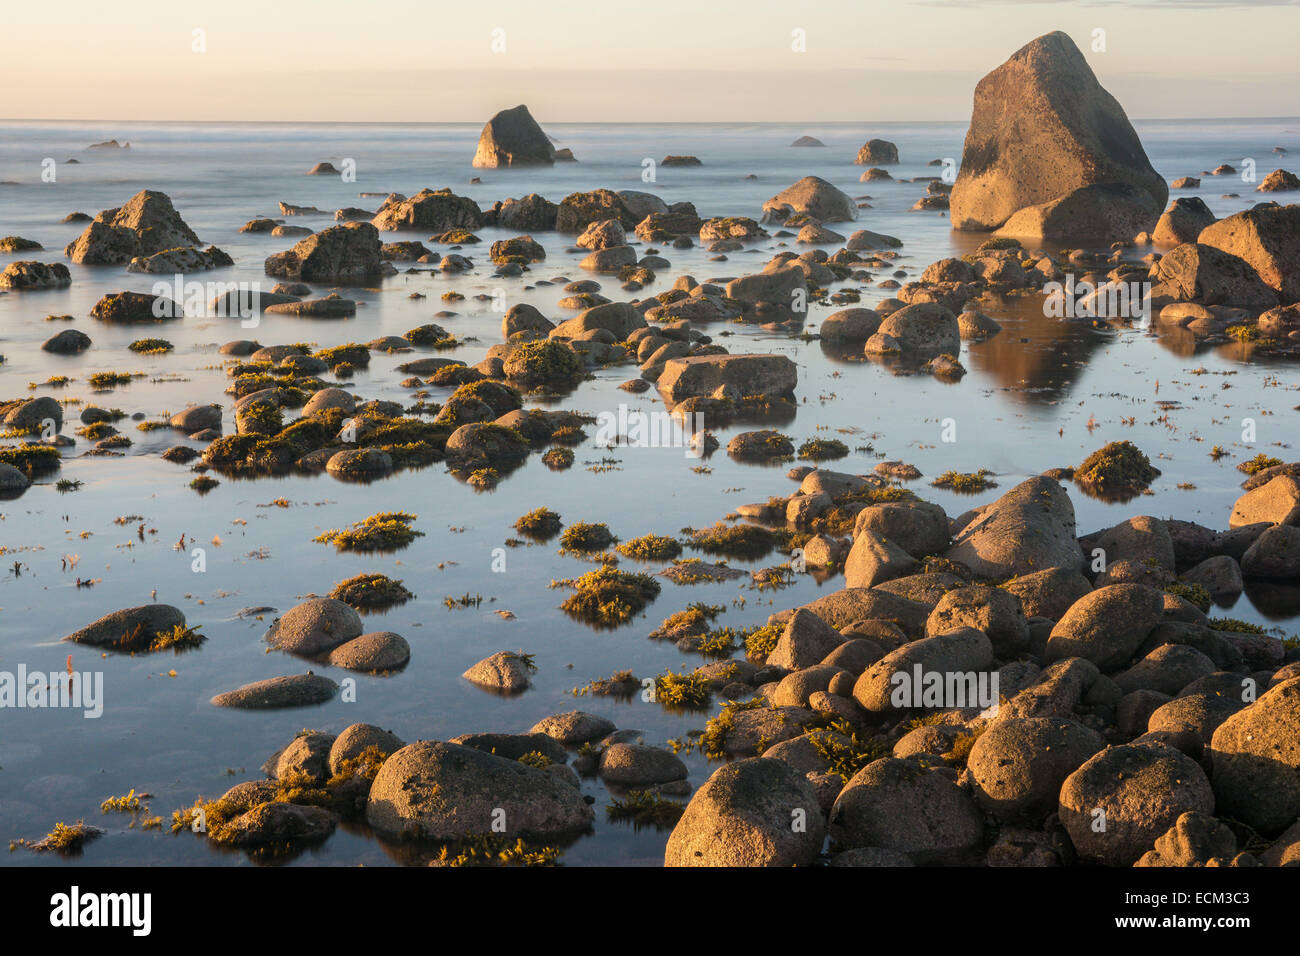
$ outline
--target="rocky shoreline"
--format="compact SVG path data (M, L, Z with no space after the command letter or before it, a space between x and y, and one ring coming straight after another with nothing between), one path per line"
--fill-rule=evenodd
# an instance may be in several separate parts
M503 311L499 341L474 365L446 355L460 346L447 308L405 334L323 348L236 338L219 347L230 386L152 424L185 438L161 457L190 470L200 495L223 481L312 473L361 484L436 464L475 489L494 489L537 453L550 469L567 469L598 415L539 406L580 392L594 371L628 367L628 393L654 393L706 458L721 447L713 430L739 423L725 454L748 464L790 463L795 492L739 506L714 526L619 541L603 523L568 523L544 507L519 518L515 530L592 562L592 571L551 585L566 592L562 611L596 630L627 625L674 584L744 575L724 562L680 557L688 546L712 558L789 556L751 576L776 590L793 574L843 575L843 586L745 631L715 626L725 608L698 604L667 617L651 636L714 659L691 671L641 676L622 670L579 695L642 699L705 724L663 745L581 709L555 714L520 732L478 731L442 741L359 722L336 734L304 730L264 763L265 776L174 812L171 829L269 860L327 841L342 823L390 846L403 862L437 865L551 865L598 820L581 781L597 776L615 797L604 814L664 832L666 866L1276 866L1300 863L1300 644L1209 610L1242 593L1300 609L1300 464L1258 455L1218 526L1141 514L1081 534L1068 488L1110 502L1134 502L1160 473L1133 441L1114 442L1020 483L989 503L955 516L906 487L921 473L900 459L859 475L826 467L849 451L837 438L795 443L778 428L801 412L799 365L785 354L730 351L728 322L803 336L809 303L841 307L819 325L821 344L904 373L960 381L962 345L1001 334L995 314L1007 301L1041 302L1045 315L1125 326L1145 319L1211 342L1238 340L1281 362L1300 355L1300 206L1265 202L1220 220L1200 200L1170 197L1123 111L1064 33L1030 42L980 83L961 165L953 180L929 178L916 212L949 216L955 230L988 234L969 255L938 260L905 285L892 277L905 239L849 228L871 204L811 175L776 193L749 217L703 215L692 202L667 204L650 192L596 188L552 202L535 193L482 206L446 188L380 195L375 209L341 208L321 230L286 224L330 214L291 202L240 230L298 241L264 260L270 290L231 289L192 302L179 278L231 265L232 257L191 230L166 194L148 189L97 215L63 252L70 262L178 278L176 293L106 290L91 314L99 322L165 328L198 316L255 320L264 313L321 321L358 315L349 293L402 273L466 274L488 258L494 279L526 281L548 254L533 234L563 233L576 275L536 281L563 286L568 319L520 302ZM275 617L264 642L302 667L214 695L210 706L262 711L310 706L347 692L348 674L398 675L420 650L401 633L366 630L359 612L412 599L402 581L366 572ZM0 494L13 501L60 470L68 405L44 396L1 401ZM155 603L108 612L63 639L111 656L200 647L206 638L178 607ZM524 105L489 120L471 164L482 169L582 161L555 148ZM342 553L394 554L423 534L418 515L392 509L323 533L315 541ZM678 274L664 292L641 295L670 275L672 251L704 246L716 262L768 240L816 248L776 253L760 270L716 280ZM464 680L507 698L527 691L536 667L531 655L502 647L464 671ZM0 274L0 290L24 296L74 282L63 262L13 261ZM84 406L75 431L98 457L123 455L122 412ZM360 369L392 357L414 404L354 394L349 380ZM856 156L866 182L892 179L898 146L872 138ZM78 848L98 828L60 825L32 850ZM78 355L94 337L68 326L41 346L50 355ZM985 472L938 475L933 484L977 493L993 486ZM695 788L682 757L693 752L722 764ZM1279 169L1257 187L1265 194L1300 189L1294 175ZM172 344L154 336L131 344L134 352L167 353ZM517 232L481 251L475 229ZM660 564L656 572L620 570L620 557ZM858 304L867 283L889 294L870 308ZM38 242L10 236L5 251L38 251ZM696 156L667 155L664 167L701 166ZM339 175L320 162L307 175Z

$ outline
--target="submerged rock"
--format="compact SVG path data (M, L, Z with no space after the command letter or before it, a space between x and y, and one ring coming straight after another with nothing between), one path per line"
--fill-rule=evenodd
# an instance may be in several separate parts
M315 705L330 700L338 692L338 684L327 678L310 673L272 678L247 684L237 689L214 696L210 702L215 706L242 709L277 709Z
M113 612L66 636L63 640L99 647L108 647L130 643L135 634L152 636L158 632L170 632L175 626L185 626L185 615L178 608L164 604L151 604Z

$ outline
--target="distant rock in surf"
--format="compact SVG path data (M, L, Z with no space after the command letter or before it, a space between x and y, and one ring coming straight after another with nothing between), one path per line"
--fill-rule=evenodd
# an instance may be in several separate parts
M501 111L491 118L483 128L472 163L475 168L492 168L514 166L552 166L557 158L556 151L525 105L520 105L514 108ZM571 151L567 158L572 160Z

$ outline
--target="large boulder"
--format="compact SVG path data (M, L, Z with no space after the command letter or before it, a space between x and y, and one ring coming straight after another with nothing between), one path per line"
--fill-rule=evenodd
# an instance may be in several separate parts
M865 531L870 531L896 544L913 557L922 557L946 551L950 543L949 519L941 506L933 503L920 501L897 501L870 505L858 513L854 526L855 539Z
M200 242L199 238L182 219L168 196L159 191L144 190L135 195L122 207L102 211L86 228L82 235L65 248L65 255L75 263L105 265L123 264L138 256L146 256L183 246L194 246Z
M797 366L788 356L777 354L741 354L692 356L669 359L656 383L659 389L668 401L675 403L694 396L710 396L725 385L734 388L739 395L790 395L797 384Z
M479 228L483 223L482 214L477 204L471 199L453 194L449 188L437 190L426 188L408 199L395 194L387 199L372 220L373 227L382 231L416 229L439 233L459 228L468 229Z
M1277 305L1277 293L1264 282L1252 266L1242 259L1209 245L1187 241L1165 254L1150 270L1152 300L1192 301L1205 305L1223 305L1257 309L1266 309Z
M1091 662L1103 671L1114 671L1126 665L1149 634L1162 619L1164 604L1161 592L1138 584L1123 583L1102 587L1087 594L1074 603L1053 628L1046 647L1047 660L1056 661L1079 656Z
M376 227L368 223L352 222L325 229L301 240L290 250L265 259L265 271L267 275L288 280L337 284L366 284L382 274L381 245Z
M21 291L29 291L63 288L71 285L71 275L67 267L61 263L44 263L34 260L10 262L0 273L0 290Z
M1300 527L1287 524L1273 526L1265 530L1247 550L1242 557L1241 571L1249 578L1280 581L1294 581L1300 578Z
M361 635L364 629L357 611L344 602L330 598L315 598L297 605L276 620L266 634L266 641L274 647L303 656L313 656L326 653Z
M555 838L575 834L589 827L595 816L579 790L555 774L470 747L438 741L418 741L395 752L385 762L372 782L365 819L381 838L393 840L455 840L499 832L498 823L504 823L505 833L512 837Z
M10 428L28 434L44 432L48 422L56 432L61 429L63 422L63 404L51 396L42 396L33 399L16 402L3 416L3 423Z
M535 193L531 193L519 199L510 198L498 203L494 207L497 225L503 229L528 233L536 231L547 231L555 229L558 205Z
M994 686L990 671L994 663L992 643L984 633L969 627L962 627L943 634L910 642L893 651L862 672L853 688L853 697L865 710L877 713L926 708L982 707L997 705L996 693L986 705L979 697ZM937 674L938 685L930 686Z
M1214 813L1215 795L1200 765L1176 749L1157 744L1135 744L1110 747L1096 754L1065 780L1060 792L1058 813L1078 854L1086 859L1112 866L1131 866L1187 811Z
M1061 568L1078 571L1083 567L1083 553L1077 541L1074 510L1068 495L1056 480L1037 475L1021 483L981 511L979 515L956 534L953 547L948 550L947 557L964 564L978 577L998 580L1052 568Z
M1142 188L1125 183L1095 183L1080 187L1054 199L1017 210L997 231L997 235L1032 240L1086 240L1099 243L1126 240L1150 228L1154 218L1150 194Z
M892 541L870 530L865 529L855 535L852 547L845 561L844 569L845 585L851 588L869 588L887 581L913 574L917 567L915 558Z
M578 315L562 322L549 331L549 336L556 338L578 338L589 332L599 329L608 330L618 342L625 341L635 330L647 327L647 322L638 310L627 302L609 302L586 309Z
M897 146L893 143L882 139L874 138L867 141L860 149L855 159L855 164L872 166L895 165L900 162Z
M1217 219L1201 197L1180 197L1173 200L1160 218L1151 234L1152 241L1159 244L1173 246L1196 241L1202 231Z
M763 221L781 223L796 215L805 215L822 222L834 222L851 221L857 218L856 204L850 196L820 177L808 175L763 203Z
M1001 588L974 585L947 591L939 600L927 621L927 633L932 636L942 634L961 627L972 627L986 634L999 658L1010 658L1026 649L1030 641L1029 625L1019 599L1013 594Z
M1248 210L1220 220L1206 227L1197 239L1197 243L1214 247L1242 259L1251 266L1265 283L1280 294L1283 303L1300 302L1300 203L1283 206L1273 203L1261 203Z
M919 302L902 308L885 317L875 333L867 340L864 349L867 354L881 354L900 351L906 356L931 357L946 353L956 355L960 350L960 331L956 316L945 306L932 302Z
M958 178L950 195L950 214L954 229L988 231L1004 225L1017 211L1061 199L1083 187L1099 184L1125 184L1141 191L1148 198L1130 197L1143 203L1149 217L1144 229L1150 229L1168 200L1168 188L1163 178L1152 167L1135 132L1119 103L1100 85L1081 52L1066 34L1054 31L1030 42L977 84L971 123L967 134Z
M1290 525L1300 525L1300 479L1288 474L1280 474L1266 482L1248 491L1239 497L1234 504L1229 520L1230 528L1237 528L1258 523L1268 523Z
M493 168L507 166L552 166L555 161L555 151L550 141L530 113L525 104L513 108L500 111L487 122L482 130L471 166L478 168Z
M825 343L837 344L847 342L851 343L864 342L877 331L882 320L880 315L874 309L854 307L838 311L824 318L819 330L820 340Z
M804 271L794 264L773 270L739 277L730 281L725 288L727 297L747 305L762 303L781 305L790 308L795 304L795 295L807 292L808 286Z
M1274 686L1253 703L1224 720L1213 733L1208 755L1212 764L1214 792L1221 812L1268 834L1277 834L1300 817L1300 678L1292 678Z
M1045 816L1056 809L1059 792L1065 779L1106 745L1100 733L1074 721L1050 717L1023 717L998 721L981 734L972 747L967 762L973 796L982 809L1004 821L1025 820L1039 824Z
M739 760L720 768L696 791L666 843L664 866L762 866L785 867L811 864L822 849L826 829L816 792L808 781L782 761L755 757Z
M801 608L795 610L766 660L767 666L793 671L813 666L819 663L846 641L844 637L814 612Z
M1042 617L1054 621L1059 620L1074 603L1092 590L1091 583L1076 569L1050 568L1045 570L1018 576L1002 584L1003 588L1019 598L1026 617Z
M625 230L634 230L639 220L616 193L607 189L598 189L583 193L574 193L564 198L558 207L555 226L558 232L580 234L593 223L611 219L617 220Z
M941 771L923 768L918 762L890 757L874 761L858 772L838 795L830 812L828 830L834 845L843 849L877 847L905 853L916 864L960 863L963 857L982 842L984 830L982 817L969 796Z

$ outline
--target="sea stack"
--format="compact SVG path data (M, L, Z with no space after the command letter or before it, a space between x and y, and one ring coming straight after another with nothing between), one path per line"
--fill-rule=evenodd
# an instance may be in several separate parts
M552 144L530 113L525 104L509 109L500 111L484 125L471 166L478 168L492 168L510 166L552 166L557 156Z
M973 231L997 231L1034 238L1087 238L1107 241L1129 237L1152 228L1169 198L1165 179L1153 169L1138 137L1119 103L1100 85L1079 49L1065 33L1053 32L1031 41L977 84L971 123L965 142L960 171L950 197L953 229Z

